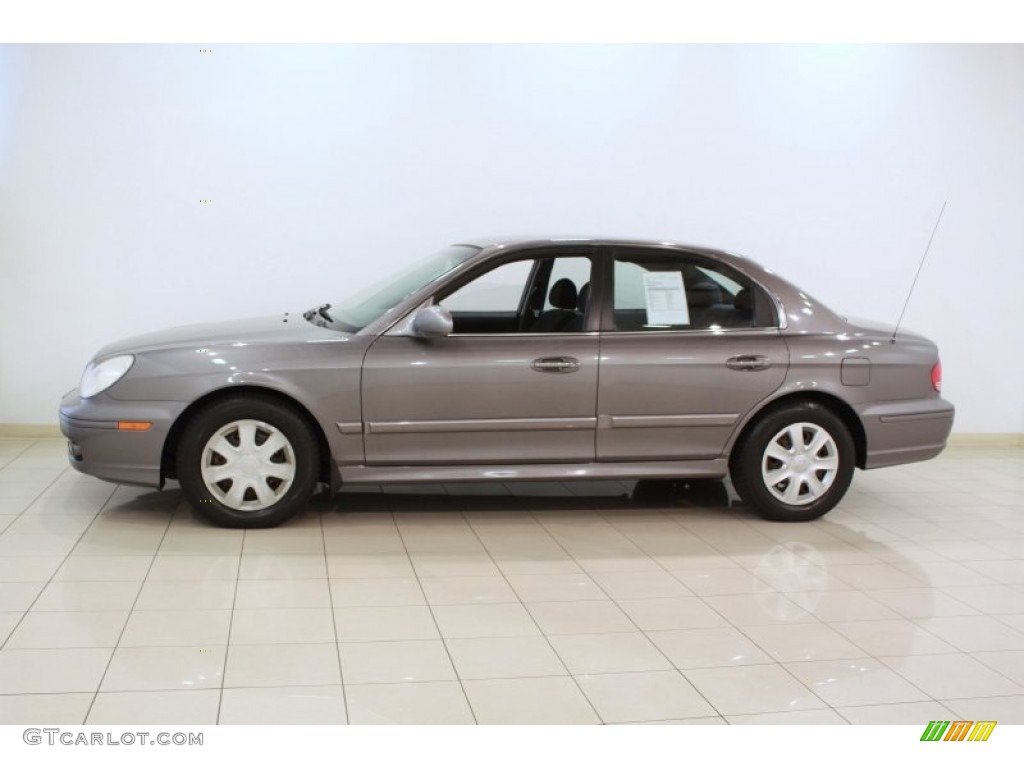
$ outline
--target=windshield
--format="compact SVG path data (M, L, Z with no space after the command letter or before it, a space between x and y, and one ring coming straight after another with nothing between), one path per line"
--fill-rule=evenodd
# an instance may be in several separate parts
M473 246L458 245L449 247L410 266L400 273L388 277L350 296L336 304L324 306L318 314L330 320L331 326L349 332L357 332L375 320L421 288L455 269L481 249Z

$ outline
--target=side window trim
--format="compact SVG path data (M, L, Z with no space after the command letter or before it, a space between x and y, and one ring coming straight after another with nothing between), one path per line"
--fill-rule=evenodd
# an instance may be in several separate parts
M554 247L512 251L499 260L489 260L457 278L434 294L429 301L433 304L439 304L478 279L511 263L532 261L533 263L519 299L517 307L517 316L521 317L529 304L531 293L539 278L549 284L554 262L561 258L584 258L590 261L591 300L584 315L584 324L581 329L549 332L523 330L519 329L507 332L452 332L449 336L465 338L476 337L529 336L586 335L598 332L598 320L594 300L594 283L598 278L601 267L598 248L591 246L581 247ZM545 299L551 285L543 285Z
M598 293L591 295L600 302L599 330L603 333L685 334L704 333L722 333L778 331L783 327L781 308L764 287L748 275L726 264L722 264L705 256L687 251L679 251L610 246L601 249L594 275ZM718 273L732 281L749 288L752 294L753 325L749 326L714 328L706 327L666 329L661 331L620 329L616 328L615 317L615 261L631 255L667 259L677 259Z

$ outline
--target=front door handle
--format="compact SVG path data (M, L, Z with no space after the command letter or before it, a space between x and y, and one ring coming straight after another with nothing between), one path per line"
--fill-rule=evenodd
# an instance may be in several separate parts
M727 367L734 370L749 371L755 371L767 369L772 365L770 358L763 355L741 355L728 358L725 364Z
M547 357L535 359L531 364L532 369L539 372L554 373L570 373L580 370L580 363L578 359L573 357L559 356L561 357Z

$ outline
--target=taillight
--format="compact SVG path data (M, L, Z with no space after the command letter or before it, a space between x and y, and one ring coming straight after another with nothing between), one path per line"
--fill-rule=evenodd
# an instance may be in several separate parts
M931 383L935 392L941 392L942 376L942 369L941 362L937 362L931 370Z

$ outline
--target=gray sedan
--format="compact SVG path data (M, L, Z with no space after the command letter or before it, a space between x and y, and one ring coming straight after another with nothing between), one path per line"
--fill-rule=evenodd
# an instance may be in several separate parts
M87 366L79 386L64 397L59 415L73 467L112 482L158 487L175 478L197 512L223 527L273 527L303 509L319 483L333 492L343 485L435 482L729 477L742 499L765 518L784 521L815 520L839 503L855 471L928 459L942 451L953 423L953 407L940 397L941 369L935 344L918 335L838 315L779 276L736 254L672 243L601 239L494 239L451 246L361 294L301 313L179 328L136 337L104 347Z

